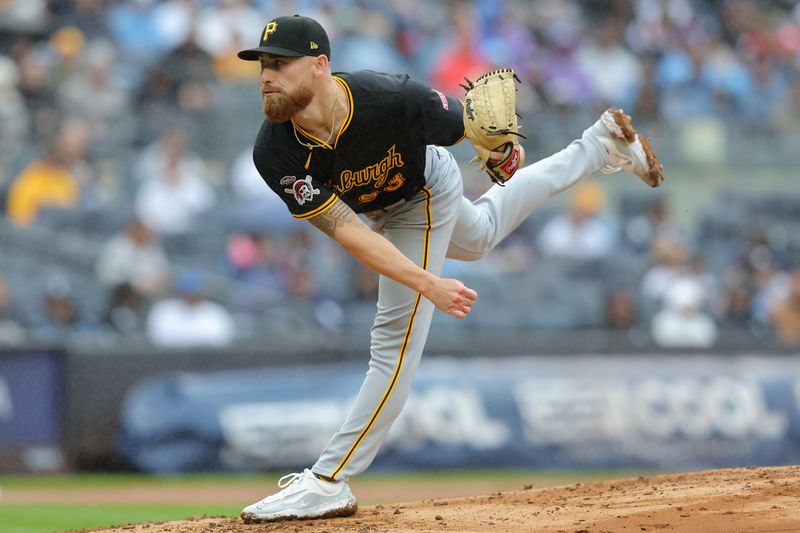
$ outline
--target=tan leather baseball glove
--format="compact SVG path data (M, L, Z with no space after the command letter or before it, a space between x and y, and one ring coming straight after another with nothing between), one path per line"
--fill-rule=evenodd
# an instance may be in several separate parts
M467 84L462 86L467 91L463 103L464 110L463 117L466 135L478 153L472 162L480 162L480 168L488 173L493 182L502 185L511 178L522 162L519 138L524 136L519 134L518 116L516 112L516 83L521 82L512 68L495 69L481 76L473 83L465 77ZM490 155L493 151L503 153L501 160L493 160Z

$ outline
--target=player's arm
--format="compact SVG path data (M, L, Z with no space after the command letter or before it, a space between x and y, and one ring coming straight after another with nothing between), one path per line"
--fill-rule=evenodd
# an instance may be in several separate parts
M403 254L388 240L374 231L358 217L352 209L340 199L336 199L331 207L310 219L309 222L335 240L360 262L378 273L402 284L423 295L443 311L458 318L464 318L470 311L478 294L456 279L444 279L421 268Z

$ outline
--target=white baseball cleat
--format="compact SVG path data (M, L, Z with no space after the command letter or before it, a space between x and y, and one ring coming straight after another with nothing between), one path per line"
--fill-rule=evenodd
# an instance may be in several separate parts
M345 480L332 482L319 479L307 468L301 473L292 473L280 478L278 485L282 490L245 508L240 515L244 523L255 523L294 519L304 519L352 516L357 510L357 501Z
M631 124L631 118L618 108L609 108L602 114L600 119L589 130L605 147L609 155L609 164L601 170L608 174L623 170L638 177L652 187L658 187L663 181L663 166L659 163L655 152L650 145L649 140L646 136L638 134Z

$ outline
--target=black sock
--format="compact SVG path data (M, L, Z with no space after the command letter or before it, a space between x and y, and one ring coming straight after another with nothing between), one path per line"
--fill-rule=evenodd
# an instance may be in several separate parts
M318 479L330 482L336 482L336 480L330 477L321 475L314 472L312 472L317 479L318 477Z

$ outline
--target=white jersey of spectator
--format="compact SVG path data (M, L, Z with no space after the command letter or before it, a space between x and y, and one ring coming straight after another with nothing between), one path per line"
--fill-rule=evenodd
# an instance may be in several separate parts
M653 319L651 332L654 340L659 346L674 348L710 348L716 341L718 333L716 324L710 314L703 310L705 295L703 286L695 280L688 278L679 278L670 284L669 288L665 295L663 309L657 313Z
M190 175L173 182L162 179L152 179L145 183L140 190L137 196L136 208L137 214L150 228L161 234L168 235L184 234L190 231L197 216L211 207L214 200L214 194L210 187L201 179L194 175Z
M205 167L202 161L186 151L186 138L181 134L173 132L168 134L153 146L147 148L141 160L137 171L142 183L136 197L136 214L147 226L160 234L171 235L183 234L189 232L200 215L212 207L215 200L214 191L205 179Z
M603 202L602 192L596 184L585 182L577 186L572 197L572 201L566 213L559 214L546 223L538 239L538 247L545 256L584 260L601 259L608 256L613 250L616 241L614 229L611 223L598 214Z
M206 300L195 302L189 302L182 298L171 298L156 303L149 312L147 319L147 335L150 341L157 345L168 347L227 346L233 341L235 333L234 320L228 311L222 305Z

